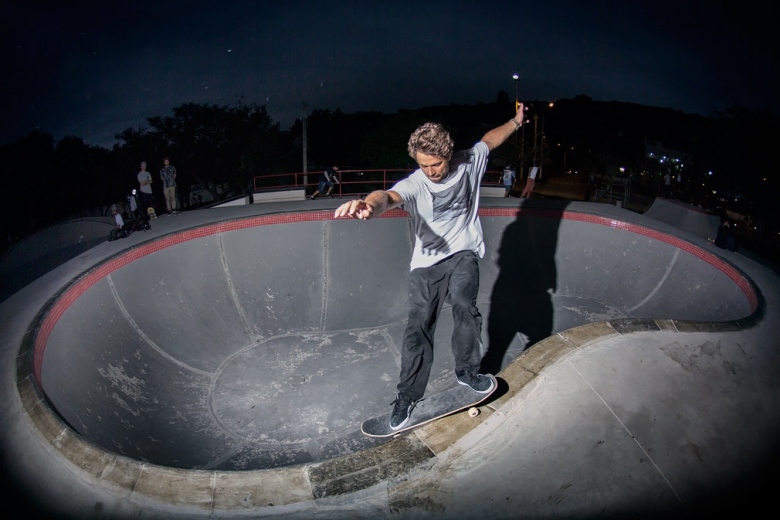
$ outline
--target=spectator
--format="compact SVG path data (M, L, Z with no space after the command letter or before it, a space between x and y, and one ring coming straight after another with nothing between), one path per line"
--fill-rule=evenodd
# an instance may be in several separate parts
M147 214L148 208L154 208L155 204L152 189L153 180L151 174L146 170L147 164L144 160L141 164L141 169L137 175L137 177L140 187L139 193L141 209L141 214Z
M539 168L535 166L530 168L528 178L526 182L526 185L521 194L521 198L530 198L534 188L535 184L535 180L539 170Z
M668 172L664 175L663 180L664 183L663 188L663 197L666 198L670 198L672 190L671 185L671 177L669 173Z
M516 172L508 164L504 169L502 175L502 179L505 190L505 194L504 197L508 197L513 186L516 176Z
M127 198L128 203L127 208L128 214L130 219L135 220L139 220L140 216L138 210L138 202L136 196L136 191L134 188L131 193Z
M121 214L120 213L117 206L113 205L111 209L115 220L115 226L112 230L109 236L109 241L115 240L119 238L123 238L125 235L125 224Z
M176 168L170 164L169 157L164 157L164 165L160 172L160 177L163 182L164 196L167 210L169 215L174 215L178 213L179 207L176 192Z
M722 249L727 249L732 252L736 252L736 245L734 236L732 232L731 225L729 220L722 220L722 222L718 229L717 236L714 242L716 246Z

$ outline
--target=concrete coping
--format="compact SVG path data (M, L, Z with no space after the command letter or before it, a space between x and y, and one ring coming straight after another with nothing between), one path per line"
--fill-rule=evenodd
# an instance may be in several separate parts
M109 452L85 440L62 421L52 410L36 386L33 370L33 341L26 340L16 360L16 384L24 411L45 442L74 468L77 474L94 485L130 500L150 500L177 507L191 508L195 512L235 512L280 506L305 507L312 502L364 490L390 479L399 478L414 469L430 465L465 435L480 427L489 417L501 422L503 414L497 412L509 407L523 388L547 368L564 360L579 350L613 336L664 331L682 334L696 332L730 332L752 327L758 320L761 310L744 320L715 323L693 322L674 320L628 319L593 323L566 330L542 340L524 352L498 375L500 387L496 396L481 407L482 413L473 419L466 413L451 415L404 434L382 445L338 458L306 465L240 472L174 469L141 462Z

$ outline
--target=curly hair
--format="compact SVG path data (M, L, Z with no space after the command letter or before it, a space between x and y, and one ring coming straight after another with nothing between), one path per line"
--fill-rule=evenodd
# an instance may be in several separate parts
M453 155L454 143L448 132L444 128L441 124L429 122L424 124L416 129L410 137L408 144L408 150L409 154L413 159L417 160L417 153L421 152L427 155L441 157L449 161Z

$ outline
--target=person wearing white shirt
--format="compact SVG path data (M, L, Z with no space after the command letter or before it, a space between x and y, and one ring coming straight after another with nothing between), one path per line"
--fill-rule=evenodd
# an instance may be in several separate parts
M521 104L515 116L506 123L490 131L471 149L453 153L454 144L449 134L439 123L425 123L411 135L408 145L409 154L419 165L418 169L386 191L374 191L364 198L345 202L335 212L335 216L366 220L377 217L386 211L403 205L411 218L415 239L408 283L410 308L402 348L401 370L390 425L395 430L402 428L407 422L416 402L424 396L433 360L433 334L441 306L448 295L452 306L454 325L452 348L455 359L455 374L459 383L486 394L493 390L493 379L479 374L480 364L485 353L481 338L482 317L476 305L479 283L478 259L484 255L485 248L478 210L480 197L479 186L486 169L490 151L499 146L522 125L525 107Z

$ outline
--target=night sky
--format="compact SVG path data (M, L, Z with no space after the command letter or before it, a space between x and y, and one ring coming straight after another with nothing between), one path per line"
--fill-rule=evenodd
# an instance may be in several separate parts
M147 116L169 115L173 107L186 102L227 105L239 102L265 104L272 119L287 129L301 113L303 100L313 109L376 110L391 113L401 108L494 101L501 88L514 98L513 72L520 74L519 93L521 99L554 100L584 94L596 100L632 102L708 115L738 103L751 108L768 108L780 113L776 31L780 21L778 2L750 0L730 3L671 1L493 1L455 2L403 1L361 2L173 1L98 2L14 0L0 7L3 72L1 82L3 106L0 145L37 129L59 137L77 135L90 144L110 147L124 128L144 126Z

